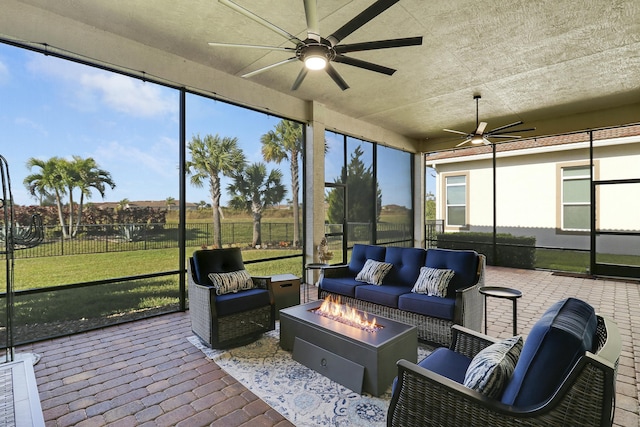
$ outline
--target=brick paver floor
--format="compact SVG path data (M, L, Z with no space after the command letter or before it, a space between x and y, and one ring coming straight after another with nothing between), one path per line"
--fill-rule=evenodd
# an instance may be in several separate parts
M188 312L171 314L71 336L18 347L17 352L34 352L43 356L35 370L42 407L47 426L236 426L292 426L287 420L209 360L185 339L191 335ZM597 280L556 275L549 272L488 267L485 285L512 287L523 291L523 297L518 300L518 332L526 335L534 323L554 301L573 295L592 304L598 312L615 320L622 335L623 349L618 372L615 426L639 427L638 402L640 376L640 283L609 280ZM506 337L512 333L511 301L489 298L488 333L493 336Z

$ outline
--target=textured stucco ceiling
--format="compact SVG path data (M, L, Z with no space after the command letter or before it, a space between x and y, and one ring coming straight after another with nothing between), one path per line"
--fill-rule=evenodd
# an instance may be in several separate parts
M633 0L450 0L446 1L402 0L345 39L346 43L423 35L423 46L354 53L348 55L398 69L392 77L340 64L334 66L352 88L342 92L325 72L311 73L296 92L289 90L302 65L297 62L281 66L250 78L256 83L305 100L314 100L339 113L375 124L424 143L425 152L432 145L454 145L459 140L441 129L448 128L471 131L475 128L475 93L481 94L480 119L489 123L489 129L519 120L543 134L639 121L640 101L640 2ZM207 46L209 41L235 43L292 46L282 37L214 0L25 0L18 2L89 26L233 75L239 75L282 60L291 55L285 52ZM235 0L241 5L302 39L306 38L306 24L302 0ZM372 0L317 0L321 34L327 36L371 4Z

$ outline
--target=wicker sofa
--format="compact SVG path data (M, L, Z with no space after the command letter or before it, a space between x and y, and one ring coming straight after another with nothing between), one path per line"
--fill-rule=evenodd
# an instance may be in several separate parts
M524 343L511 375L503 375L504 381L490 398L485 391L465 386L468 373L465 368L478 353L500 340L455 325L451 347L438 349L418 364L402 360L398 361L398 375L387 416L388 427L458 426L611 426L615 405L615 385L617 368L621 350L621 338L616 324L609 319L598 315L584 302L571 298L555 303L534 326Z
M484 284L485 256L472 251L391 247L355 244L349 264L325 267L321 271L318 292L318 298L337 297L343 302L371 314L389 318L417 326L419 340L447 346L451 343L451 328L454 323L473 330L480 330L482 319L483 300L477 289ZM444 298L411 292L420 272L421 267L452 270L456 273L450 281ZM356 280L357 275L363 268L368 259L392 264L392 268L384 278L381 285L372 285Z

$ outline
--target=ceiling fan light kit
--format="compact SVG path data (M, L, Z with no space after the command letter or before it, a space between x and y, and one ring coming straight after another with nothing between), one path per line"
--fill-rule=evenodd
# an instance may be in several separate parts
M307 27L307 37L304 41L230 0L219 0L219 2L282 36L290 42L295 44L295 48L212 42L208 44L215 47L237 47L263 49L278 51L295 51L295 57L243 74L242 77L250 77L278 66L297 60L301 61L304 65L290 90L296 90L307 75L307 70L324 70L343 91L350 87L330 63L334 62L340 63L391 76L396 70L391 68L344 55L345 53L421 45L423 36L373 41L350 44L339 44L343 39L366 24L400 0L378 0L326 38L319 37L319 20L317 10L317 0L304 0L304 4Z

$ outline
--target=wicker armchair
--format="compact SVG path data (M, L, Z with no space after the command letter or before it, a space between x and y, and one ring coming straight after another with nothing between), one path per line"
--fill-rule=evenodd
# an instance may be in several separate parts
M615 384L618 360L621 352L621 339L616 323L597 315L596 346L595 354L585 352L559 387L547 401L530 407L516 407L491 399L452 380L404 360L398 362L399 376L388 412L387 425L401 427L422 426L545 426L611 426L615 404ZM496 339L456 325L453 332L453 341L450 349L471 358L482 349L494 343Z
M187 274L189 293L189 309L193 332L212 348L227 348L247 344L257 339L265 332L275 329L275 306L270 277L252 277L255 289L245 290L218 295L209 277L209 273L227 273L245 269L240 248L204 250L195 251L188 263Z

